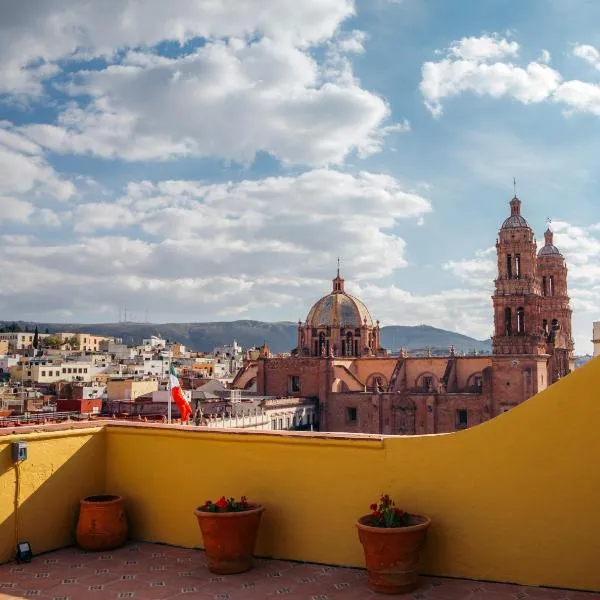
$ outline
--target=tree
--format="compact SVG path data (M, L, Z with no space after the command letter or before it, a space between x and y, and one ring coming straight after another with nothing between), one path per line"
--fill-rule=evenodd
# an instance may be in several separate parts
M79 342L77 336L72 336L66 340L65 343L69 345L69 347L73 350L78 350L79 348Z
M54 335L50 335L44 339L43 343L47 348L60 349L62 342L60 338L58 336Z
M35 349L37 349L39 345L39 333L37 325L36 325L33 338L32 347Z

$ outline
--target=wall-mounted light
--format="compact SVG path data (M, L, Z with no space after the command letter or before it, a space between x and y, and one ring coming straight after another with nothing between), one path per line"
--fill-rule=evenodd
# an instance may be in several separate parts
M31 546L29 542L25 541L26 542L18 542L16 550L16 561L19 563L27 563L31 562L32 554Z

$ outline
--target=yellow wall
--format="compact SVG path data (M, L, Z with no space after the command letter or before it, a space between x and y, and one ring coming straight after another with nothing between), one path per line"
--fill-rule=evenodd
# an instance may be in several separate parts
M23 435L30 441L30 460L23 465L21 536L31 541L36 552L68 544L73 538L78 498L101 491L125 495L133 538L192 547L200 545L201 539L193 514L194 506L223 495L246 496L267 506L257 550L262 555L334 564L365 565L353 523L382 492L390 492L405 509L432 515L433 525L423 565L426 573L600 591L600 445L596 427L600 421L599 358L518 407L478 427L454 434L416 437L336 436L331 435L225 432L111 424L101 429ZM7 560L12 552L14 473L7 444L12 438L0 437L0 560Z
M30 541L34 553L56 549L73 543L79 499L94 494L102 493L105 487L105 454L104 431L98 428L4 436L0 437L0 563L13 559L15 551L15 507L16 472L11 457L11 442L17 440L28 440L28 460L20 464L19 523L19 539Z
M268 506L258 545L258 554L334 564L364 565L353 523L382 492L390 492L405 509L430 514L434 521L425 558L425 571L433 574L595 590L600 590L600 445L596 428L600 420L600 360L596 360L522 405L476 428L448 435L343 440L329 436L195 432L113 426L107 428L107 485L110 492L127 496L133 533L136 538L192 547L201 545L192 510L207 499L216 499L221 495L245 495Z

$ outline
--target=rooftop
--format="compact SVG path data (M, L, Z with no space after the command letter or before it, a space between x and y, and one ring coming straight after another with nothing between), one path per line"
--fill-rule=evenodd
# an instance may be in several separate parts
M148 543L129 543L125 547L109 552L91 553L69 548L36 557L32 563L20 565L10 564L0 567L0 596L6 600L31 597L75 600L136 598L157 600L175 598L196 598L222 600L249 600L279 597L313 600L353 600L382 598L367 588L365 570L357 568L346 568L280 560L256 559L254 570L239 575L219 576L210 573L206 567L203 551ZM517 585L435 577L423 577L423 585L418 591L407 597L428 600L597 600L598 594L539 587L535 588Z
M600 592L600 511L600 446L596 427L600 419L600 359L595 359L514 409L471 429L446 435L404 436L234 430L219 430L190 426L124 422L116 420L0 428L0 564L0 591L9 597L75 598L68 586L90 599L92 590L101 598L164 598L196 590L198 597L227 599L261 597L286 589L297 598L369 597L364 585L364 558L354 524L382 492L390 494L406 511L430 515L432 522L422 560L422 572L434 576L413 598L449 600L499 600L508 594L514 600L551 597L557 600L592 598L586 591ZM201 537L194 515L194 507L221 496L243 496L266 507L256 546L256 555L279 560L258 562L258 568L246 575L215 578L202 569ZM131 544L108 555L80 554L73 548L79 500L97 494L117 494L124 497ZM35 557L30 565L11 565L17 540L30 542ZM25 461L13 464L10 443L26 440L28 455ZM495 581L498 585L463 582L458 580ZM164 583L142 592L151 582Z

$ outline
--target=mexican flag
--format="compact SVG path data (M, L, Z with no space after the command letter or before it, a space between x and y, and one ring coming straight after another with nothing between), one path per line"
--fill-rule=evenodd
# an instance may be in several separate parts
M190 405L184 396L177 377L174 367L171 364L169 378L169 387L172 400L177 404L183 422L187 422L192 412Z

